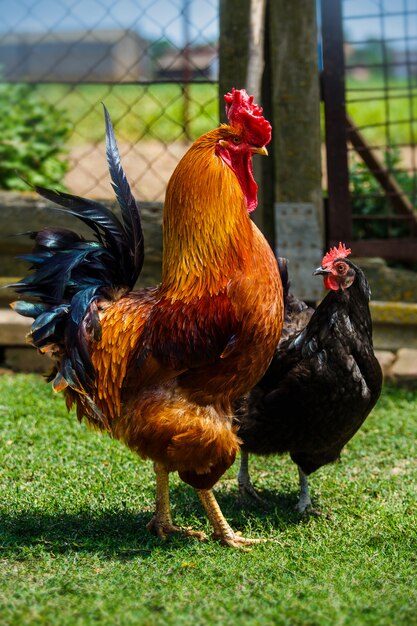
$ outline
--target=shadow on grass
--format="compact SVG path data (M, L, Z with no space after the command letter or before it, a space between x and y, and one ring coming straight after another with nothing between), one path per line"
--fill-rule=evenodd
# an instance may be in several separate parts
M64 512L48 513L41 510L31 510L12 513L0 512L0 555L5 556L21 557L37 554L36 548L54 554L74 552L98 553L110 557L128 558L140 555L149 556L154 548L162 543L147 531L146 524L151 517L150 513L135 514L127 511L97 512L88 510L77 513L68 513Z
M279 492L266 489L256 490L262 501L259 501L249 496L244 497L240 497L237 491L234 493L221 493L216 494L217 499L222 510L225 516L232 525L244 526L248 516L261 522L268 521L268 525L279 529L285 526L297 524L306 520L294 509L297 502L297 494L289 492Z
M164 541L151 534L146 527L152 516L152 512L148 510L136 513L126 509L111 511L87 510L71 513L63 511L52 512L36 509L24 511L14 512L0 511L0 557L26 558L47 552L54 555L76 552L85 553L96 553L108 558L129 559L139 557L149 557L155 549L180 549L184 547L184 542L197 541L181 535L175 535ZM294 510L294 496L290 494L281 494L265 490L261 493L266 502L262 506L254 502L242 503L235 492L228 493L220 490L216 495L224 515L235 530L244 530L249 518L257 520L257 527L262 526L263 521L278 529L289 524L300 523L300 517ZM194 527L196 518L200 521L196 530L203 530L201 522L206 525L204 529L209 535L210 531L203 509L195 492L181 485L171 488L171 500L173 507L173 518L180 517L183 524L188 525L189 516Z

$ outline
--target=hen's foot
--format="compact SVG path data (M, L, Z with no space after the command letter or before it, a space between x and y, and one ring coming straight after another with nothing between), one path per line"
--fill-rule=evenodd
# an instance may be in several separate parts
M240 499L244 499L248 496L253 499L264 505L266 504L265 502L255 489L252 484L250 479L249 468L249 454L246 450L241 450L240 468L239 470L238 477L239 495Z
M174 525L171 521L163 520L159 520L155 515L147 525L147 529L151 532L157 535L161 540L166 540L167 536L175 533L180 534L184 536L190 537L194 537L201 541L207 541L207 536L204 532L196 531L190 528L186 527L182 527Z
M304 515L308 514L315 515L322 515L319 511L313 508L312 503L309 492L307 475L303 472L299 466L298 467L300 490L298 503L295 505L295 509L301 514Z
M239 497L242 501L248 498L248 497L255 500L262 505L266 505L266 501L261 497L250 481L244 482L239 482Z
M322 514L319 510L314 508L311 503L310 501L310 503L306 505L303 503L298 502L295 506L294 508L299 514L304 516L308 515L321 516Z

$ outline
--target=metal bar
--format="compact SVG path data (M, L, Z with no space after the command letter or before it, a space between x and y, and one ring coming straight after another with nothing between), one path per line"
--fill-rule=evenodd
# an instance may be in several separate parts
M385 144L372 144L368 143L368 147L372 150L381 151L385 150L386 148ZM390 147L390 149L409 147L411 145L408 143L392 143ZM392 172L393 171L410 171L411 169L412 168L402 167L396 167L398 168L393 168ZM353 148L349 148L348 147L349 151L353 151ZM361 130L357 127L356 128L357 130Z
M404 37L387 37L385 40L386 43L394 43L406 41L413 41L417 40L417 36L409 36L405 35ZM345 38L345 44L354 45L364 45L369 43L369 38L364 39L360 39L354 40ZM382 40L377 37L372 37L372 43L380 43ZM405 20L407 15L404 15Z
M374 87L368 86L366 88L360 87L349 86L349 92L361 92L365 91L365 93L368 93L379 92L382 90L382 86L378 86ZM389 92L391 92L400 91L405 89L406 88L402 86L390 85L388 86ZM417 85L413 85L413 90L417 89Z
M408 43L408 38L406 37L407 44L405 52L407 63L407 75L408 97L408 106L410 118L409 130L410 134L410 145L412 146L411 157L411 161L413 173L413 187L411 196L411 200L415 205L417 198L417 185L416 170L417 166L416 155L416 145L414 129L414 111L413 86L412 84L413 80L411 68L412 68L412 64L410 50ZM409 25L407 17L404 14L404 31L407 36ZM414 226L413 235L417 234L417 229L415 224ZM404 0L404 9L407 10L407 1Z
M396 180L379 159L368 146L362 135L354 125L349 116L345 116L348 129L348 135L349 139L356 151L361 157L383 189L387 193L394 208L400 213L409 216L417 223L417 217L414 208L412 204Z
M366 222L375 221L384 221L388 220L396 222L406 222L410 220L410 216L392 214L378 215L371 215L353 214L352 216L355 221L362 221ZM358 196L360 199L367 196Z
M362 103L373 102L377 102L383 100L383 96L378 96L374 95L373 97L367 97L352 99L346 99L347 104ZM412 96L414 97L417 95L412 88L406 93L392 96L391 94L390 99L393 100L405 100ZM410 122L407 119L406 122Z
M387 62L375 63L370 63L360 62L353 64L347 64L345 69L349 70L357 68L378 69L382 69L396 67L400 67L405 65L405 61L385 61ZM383 48L385 45L385 40L380 42ZM417 62L413 60L412 64L416 66Z
M396 121L387 120L382 122L371 124L363 125L365 126L356 127L358 131L359 130L374 128L379 128L387 126L394 126L404 124L408 124L410 123L410 119L405 119L401 120L394 120ZM384 144L388 147L391 146L391 142Z
M322 41L323 57L322 86L326 131L326 149L328 184L327 237L332 240L344 241L352 238L352 226L347 150L346 114L345 101L343 36L341 0L322 0Z
M148 86L156 84L173 84L177 85L182 83L203 85L201 84L219 84L217 79L205 79L191 79L186 81L182 80L180 81L172 79L161 79L125 81L95 80L80 81L58 80L60 81L54 80L50 81L46 80L38 80L32 81L27 79L23 80L11 79L0 79L0 84L19 84L42 85L59 85L82 86L87 85L124 86Z
M395 260L408 262L413 261L417 261L417 242L415 238L405 238L403 239L385 239L381 240L373 239L366 240L366 239L355 241L349 240L344 242L347 247L351 248L353 256L376 257L381 257L388 260ZM328 242L328 246L339 246L339 239L333 239Z
M380 12L375 14L357 15L350 15L345 18L346 21L357 19L362 20L373 18L377 18L380 16ZM385 17L400 17L404 15L404 11L388 11L384 13ZM410 10L407 14L408 16L417 15L417 11Z

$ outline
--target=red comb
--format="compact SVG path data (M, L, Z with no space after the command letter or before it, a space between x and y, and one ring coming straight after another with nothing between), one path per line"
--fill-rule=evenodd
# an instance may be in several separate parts
M351 252L351 248L347 249L345 245L340 242L338 248L334 247L330 249L328 253L323 257L321 265L324 266L334 262L335 259L340 258L347 257Z
M230 126L239 126L244 128L246 137L249 143L259 146L263 146L269 143L271 139L271 125L262 115L263 109L254 104L254 97L248 95L244 89L238 90L232 88L232 92L227 93L224 97L226 104L226 112Z

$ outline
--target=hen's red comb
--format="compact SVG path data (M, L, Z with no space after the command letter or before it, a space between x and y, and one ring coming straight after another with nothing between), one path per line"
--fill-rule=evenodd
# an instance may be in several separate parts
M351 248L347 249L345 245L340 242L338 248L334 247L330 249L328 253L323 257L321 265L325 266L334 262L335 259L346 257L351 253Z
M259 146L263 146L269 143L271 139L271 125L262 115L263 109L254 104L254 97L248 95L244 89L238 90L232 88L232 92L227 93L224 97L226 105L226 112L230 126L239 126L244 128L246 137L249 143Z

